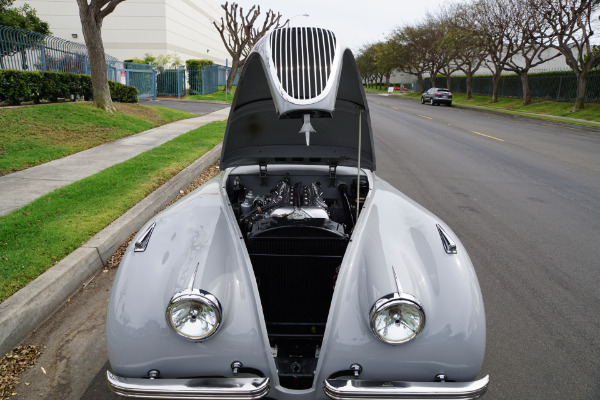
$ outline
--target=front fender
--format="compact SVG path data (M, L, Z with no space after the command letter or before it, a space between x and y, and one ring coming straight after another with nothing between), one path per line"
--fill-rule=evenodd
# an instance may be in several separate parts
M241 361L246 365L264 371L268 369L266 336L258 294L242 239L230 209L224 202L219 189L221 177L213 180L154 218L136 236L124 256L114 283L107 314L107 344L111 366L114 373L127 377L145 377L150 370L158 370L163 378L193 376L232 376L230 364L234 361ZM168 302L177 291L188 287L195 273L194 287L208 291L217 297L223 308L223 320L218 334L202 342L191 342L177 335L168 327L165 315ZM134 244L152 223L156 223L146 250L142 252L133 251Z
M367 199L345 255L333 298L323 344L319 382L323 382L333 372L348 369L351 364L358 363L362 366L361 379L420 381L433 381L436 375L443 374L454 381L469 381L474 379L480 370L485 350L485 314L477 277L465 249L453 233L436 217L385 182L374 177L374 186ZM426 324L420 335L408 343L391 345L378 340L371 331L369 320L370 307L381 297L394 292L411 294L421 301L426 315ZM446 254L435 224L441 224L457 244L457 254Z

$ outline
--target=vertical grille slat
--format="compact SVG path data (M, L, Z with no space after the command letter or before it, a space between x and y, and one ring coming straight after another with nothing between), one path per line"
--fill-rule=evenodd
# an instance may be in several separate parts
M276 75L280 85L284 92L291 97L298 100L308 100L318 97L324 90L332 72L336 48L336 39L334 34L328 30L317 28L295 27L278 29L272 33L270 42L272 63L276 71Z

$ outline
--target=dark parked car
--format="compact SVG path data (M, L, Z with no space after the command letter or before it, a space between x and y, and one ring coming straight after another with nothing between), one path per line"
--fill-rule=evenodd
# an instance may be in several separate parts
M452 106L452 93L448 89L442 88L432 88L423 93L421 100L421 104L429 103L430 105L439 104L445 104L448 106Z

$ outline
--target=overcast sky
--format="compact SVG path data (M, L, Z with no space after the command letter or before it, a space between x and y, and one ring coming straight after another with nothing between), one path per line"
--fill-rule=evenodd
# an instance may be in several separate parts
M336 0L307 0L293 1L271 0L236 0L246 11L255 4L261 5L261 16L270 9L282 14L284 20L290 18L290 26L311 26L331 29L339 37L342 42L355 51L365 44L385 40L387 36L397 27L414 24L422 20L427 11L436 12L441 5L453 0ZM301 16L308 13L309 17Z

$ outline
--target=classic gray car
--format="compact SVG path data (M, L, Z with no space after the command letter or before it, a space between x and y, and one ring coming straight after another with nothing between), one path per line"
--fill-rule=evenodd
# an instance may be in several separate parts
M329 30L313 28L283 28L271 32L258 42L246 61L229 115L220 162L221 174L149 221L133 240L122 261L112 290L107 319L107 342L110 364L107 375L110 388L121 396L139 398L183 399L331 398L336 399L476 399L487 389L488 377L477 379L484 357L486 329L484 307L478 281L467 253L455 234L443 222L377 176L369 109L354 57Z

